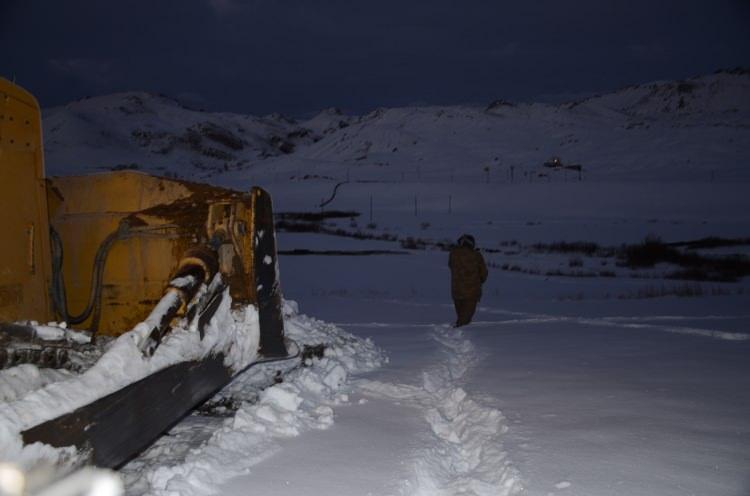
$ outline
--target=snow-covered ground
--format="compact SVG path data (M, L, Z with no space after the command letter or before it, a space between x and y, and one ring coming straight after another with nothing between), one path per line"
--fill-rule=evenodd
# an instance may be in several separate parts
M380 352L359 344L332 360L352 363L336 388L306 389L294 374L233 417L218 421L193 415L151 452L124 469L133 493L179 494L373 494L683 495L688 494L738 495L750 490L750 318L746 281L743 294L692 297L606 298L633 285L628 278L601 278L586 282L587 296L573 301L557 297L579 281L492 270L474 323L460 331L448 326L454 317L448 294L446 253L430 250L401 255L357 256L281 256L285 294L302 302L302 311L336 324L327 331L336 335L344 329L371 342L389 357L375 370ZM327 236L280 234L280 248L372 245L368 242ZM327 361L305 369L317 386L331 365ZM301 328L293 327L290 334L299 340ZM301 402L285 403L303 392Z
M284 295L300 302L301 310L373 342L390 360L371 372L353 371L335 396L323 394L301 408L305 416L322 405L332 408L330 424L301 424L292 432L274 433L272 456L262 444L241 448L243 475L233 468L192 492L201 493L245 494L249 489L267 494L434 494L625 495L744 494L750 487L750 304L750 283L665 280L658 271L636 278L613 259L580 256L584 267L606 263L617 275L585 278L501 270L506 259L537 267L568 268L570 255L526 251L535 242L586 240L604 244L636 243L651 233L672 241L711 236L740 236L750 231L743 184L681 184L653 186L640 184L559 183L543 185L474 185L475 210L467 198L460 210L449 214L440 204L414 213L408 203L394 200L408 193L362 184L393 196L391 206L376 214L371 230L361 218L337 220L334 225L346 230L438 240L466 231L475 233L482 248L499 248L484 255L493 266L475 322L459 332L453 329L446 253L435 249L407 250L405 254L280 256ZM306 233L279 233L279 250L343 251L380 250L404 251L398 242ZM217 464L209 453L216 434L186 458L147 455L149 471ZM319 192L299 185L270 185L278 210L307 210ZM370 195L351 189L336 199L332 207L343 210L359 208ZM174 436L193 448L206 438L181 435ZM436 195L451 185L432 185ZM150 486L157 495L169 486ZM176 430L190 430L195 418Z
M435 424L420 403L429 380L442 377L436 371L457 361L466 369L455 374L453 387L460 387L483 410L502 412L501 429L483 436L507 456L500 460L482 460L495 465L495 475L506 472L505 461L525 494L634 495L745 494L750 487L748 464L750 453L750 339L746 295L692 298L670 297L628 300L595 298L567 302L522 290L530 286L563 285L540 277L492 272L475 322L457 335L440 326L454 318L448 298L431 298L435 285L447 294L447 272L444 254L427 252L405 257L380 257L367 261L376 269L409 282L409 286L375 286L369 298L342 280L326 296L318 276L334 271L339 260L319 260L312 272L302 260L285 258L287 288L293 283L311 311L361 335L370 336L392 356L389 365L354 385L364 395L415 406L414 414L433 430ZM414 445L408 450L398 443L382 449L384 457L393 449L406 466L397 474L404 482L398 489L373 487L372 494L445 494L461 494L453 484L466 482L472 475L419 471L425 463L455 464L472 460L472 451L457 443L456 451L443 449L444 430L425 435L413 431ZM601 295L622 282L599 280ZM472 436L472 429L461 425L452 426L459 435ZM288 494L280 480L270 493ZM478 494L503 494L500 490L474 491ZM304 484L293 470L292 484ZM450 408L451 402L443 398L442 408ZM409 431L408 425L394 427L398 431ZM378 411L358 414L379 417ZM355 434L367 439L366 429ZM337 495L332 484L326 492ZM451 417L442 415L442 426ZM466 342L462 350L454 342Z
M372 370L388 359L369 339L359 339L330 324L297 314L296 302L287 302L284 309L286 333L296 347L325 344L325 356L307 359L305 365L261 364L240 375L217 396L239 403L239 408L223 418L202 418L197 414L190 417L165 438L123 469L132 494L151 492L158 494L214 494L220 485L245 474L253 467L281 451L280 441L311 429L328 429L334 422L334 407L351 402L342 387L350 374ZM279 370L284 372L283 381L274 384L273 375Z

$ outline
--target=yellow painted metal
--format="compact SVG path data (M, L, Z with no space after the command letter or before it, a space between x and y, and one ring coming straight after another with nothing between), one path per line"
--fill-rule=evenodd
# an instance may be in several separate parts
M50 178L50 190L62 200L51 217L52 226L61 236L63 248L63 271L68 310L71 315L78 315L86 306L92 290L92 274L97 251L107 237L118 230L121 221L130 215L158 205L190 196L190 190L176 182L135 172L115 172L81 176ZM164 287L186 247L176 231L155 216L151 221L152 225L162 227L149 233L154 236L138 236L115 241L106 256L101 297L102 312L98 332L115 335L125 332L145 318L161 296ZM88 328L91 323L90 317L80 326Z
M64 251L63 267L69 314L76 315L85 308L92 290L92 274L97 251L108 236L120 229L123 236L115 241L106 255L102 287L101 316L97 331L102 334L117 335L128 330L147 316L161 296L165 286L187 248L213 241L219 254L225 253L222 272L229 283L234 301L249 301L251 285L244 264L246 239L251 236L250 230L236 214L244 214L250 203L249 195L226 189L154 176L132 171L122 171L92 175L51 178L49 190L62 200L51 218L52 226L61 236ZM82 326L89 328L92 322L89 317ZM124 223L128 226L124 231L120 226Z
M6 79L0 78L0 230L3 241L0 245L0 322L16 321L22 319L46 321L52 317L48 291L51 268L48 231L48 227L40 112L36 99L29 93Z

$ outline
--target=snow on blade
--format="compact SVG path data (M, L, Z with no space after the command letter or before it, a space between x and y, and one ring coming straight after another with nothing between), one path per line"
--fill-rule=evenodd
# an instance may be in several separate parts
M60 374L51 377L49 381L39 382L40 388L33 388L34 384L20 385L16 383L12 388L27 391L21 395L2 392L11 401L0 404L0 460L15 460L31 466L39 459L36 446L23 446L20 434L24 430L60 416L116 391L162 369L180 362L194 360L220 353L225 354L225 365L235 371L241 370L256 359L259 339L258 315L254 307L248 306L235 310L231 310L231 299L227 289L220 306L206 327L203 340L198 333L186 328L184 323L174 327L152 357L144 357L137 345L151 333L154 323L148 319L113 341L106 351L92 367L79 375ZM42 453L44 460L61 461L70 455L67 450L57 450L62 458L51 455L52 447ZM157 307L149 318L156 318L160 315ZM3 377L13 373L5 371Z
M65 380L71 376L70 372L64 369L58 370L57 369L39 368L35 365L29 364L22 364L6 369L0 370L0 401L6 402L15 400L23 396L29 392L42 387L48 384Z

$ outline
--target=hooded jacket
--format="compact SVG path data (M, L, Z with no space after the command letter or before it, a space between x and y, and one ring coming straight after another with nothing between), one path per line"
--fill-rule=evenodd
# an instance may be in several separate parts
M488 273L484 260L480 252L468 246L456 246L450 250L449 259L449 266L451 270L451 289L453 299L466 299L479 301L481 297L481 290L482 284L486 281Z

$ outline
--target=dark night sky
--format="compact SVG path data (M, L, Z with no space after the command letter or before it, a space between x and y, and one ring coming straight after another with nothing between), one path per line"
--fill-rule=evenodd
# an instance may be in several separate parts
M36 94L43 106L54 106L85 96L128 90L142 90L165 93L211 109L261 114L276 111L299 116L331 105L359 113L376 107L412 104L484 103L496 98L516 100L560 100L652 80L683 78L750 63L750 0L649 0L448 1L334 0L0 0L0 75L12 78Z

